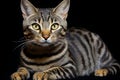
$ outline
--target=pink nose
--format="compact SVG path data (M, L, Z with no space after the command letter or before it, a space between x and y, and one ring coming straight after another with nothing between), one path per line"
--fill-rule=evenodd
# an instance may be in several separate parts
M46 40L50 37L50 31L48 30L42 30L42 34L41 32L43 38Z
M49 35L47 34L43 34L42 36L46 41L49 37Z

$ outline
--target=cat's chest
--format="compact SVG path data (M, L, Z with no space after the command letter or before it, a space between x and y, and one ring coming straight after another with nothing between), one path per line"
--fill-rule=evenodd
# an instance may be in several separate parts
M67 52L62 58L61 58L57 60L56 58L55 60L56 56L44 58L35 59L27 58L28 57L24 56L24 53L21 53L21 58L22 62L21 62L23 66L25 66L29 69L33 71L40 71L40 72L48 69L54 67L62 66L63 64L70 60L70 58ZM27 61L27 62L26 63L26 61Z
M67 45L58 45L58 46L51 48L49 49L51 50L49 50L44 51L43 49L43 52L38 50L40 49L35 47L33 48L32 49L29 45L28 47L30 48L26 48L25 50L25 48L21 51L21 55L22 65L23 65L30 69L34 71L43 71L48 69L54 66L57 67L55 66L60 66L65 63L69 60L69 56L67 52L68 52L67 49ZM53 52L55 53L50 53Z

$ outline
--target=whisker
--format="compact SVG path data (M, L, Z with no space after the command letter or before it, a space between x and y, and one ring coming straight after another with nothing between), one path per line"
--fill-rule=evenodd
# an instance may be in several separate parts
M25 37L22 37L19 39L11 42L19 43L17 42L22 42L26 41Z
M18 40L24 40L25 38L26 37L22 37Z
M12 50L14 51L20 47L22 47L20 48L24 47L24 44L27 43L34 41L32 40L26 39L28 40L23 40L25 41L21 43Z
M17 43L21 42L25 42L29 40L30 39L25 39L23 36L22 38L16 41L11 41Z
M18 46L13 49L13 52L19 48L19 47L23 47L26 42L24 42L18 45Z
M16 43L20 42L24 42L28 40L21 40L19 41L11 41Z

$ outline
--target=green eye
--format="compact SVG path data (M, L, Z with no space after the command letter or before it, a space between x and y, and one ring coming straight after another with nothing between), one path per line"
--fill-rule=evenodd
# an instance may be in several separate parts
M54 30L55 30L59 28L59 24L57 23L55 23L51 25L51 29Z
M36 23L33 23L32 26L33 29L38 30L40 29L40 25Z

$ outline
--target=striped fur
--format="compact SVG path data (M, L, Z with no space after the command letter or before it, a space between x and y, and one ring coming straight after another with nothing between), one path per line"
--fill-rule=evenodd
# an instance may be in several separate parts
M21 8L23 15L24 20L23 21L23 31L26 41L21 49L20 56L21 62L20 66L17 71L12 74L11 77L12 80L25 80L30 78L31 74L33 74L32 76L33 80L49 80L64 79L73 78L79 76L84 76L88 75L88 76L93 73L97 76L106 76L109 74L117 74L117 69L119 69L120 71L120 66L117 62L112 56L110 52L105 44L99 36L99 35L84 29L68 29L67 31L67 23L66 19L70 4L70 0L63 0L56 8L52 8L40 9L36 8L27 0L21 0Z
M117 62L112 56L110 52L105 44L99 36L99 35L96 34L92 32L86 30L80 29L73 29L75 30L71 29L73 30L69 32L67 36L67 37L69 48L68 48L70 52L73 57L74 61L76 62L79 73L79 75L89 75L93 72L94 72L99 69L104 69L104 68L109 70L110 72L110 74L116 74L117 72L118 71L114 68L116 67L120 68L120 66Z

